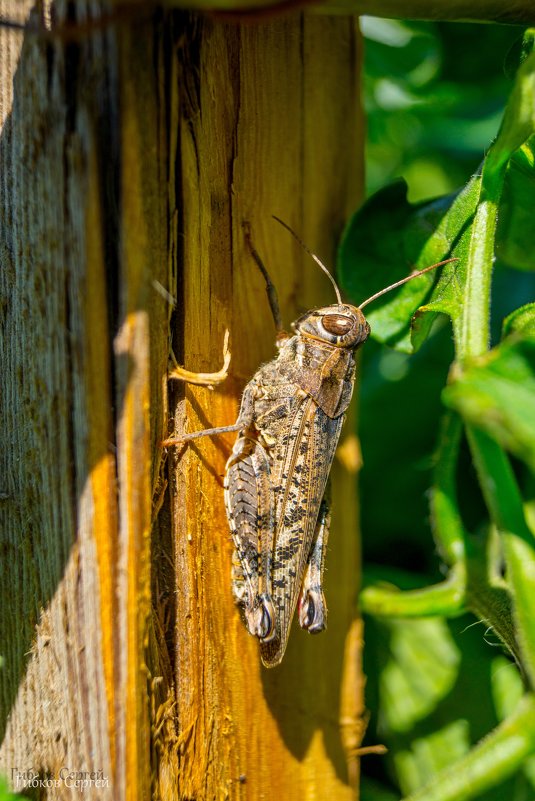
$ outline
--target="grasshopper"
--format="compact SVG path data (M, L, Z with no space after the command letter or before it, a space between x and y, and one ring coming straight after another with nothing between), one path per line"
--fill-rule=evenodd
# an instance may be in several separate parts
M327 610L322 584L330 520L328 479L344 419L352 396L356 370L354 352L368 339L370 327L362 311L363 307L384 293L453 259L449 259L410 275L372 296L357 307L342 302L340 291L328 270L285 223L275 218L287 228L330 278L336 293L337 304L307 311L292 324L293 335L283 332L276 292L267 272L252 244L248 225L244 224L248 246L264 277L277 332L277 357L260 367L244 390L238 419L234 425L209 429L165 440L162 445L174 445L200 437L235 431L239 433L225 468L224 491L226 511L234 546L232 573L233 594L249 632L259 640L261 660L265 667L277 666L283 659L296 606L300 626L313 635L326 627Z

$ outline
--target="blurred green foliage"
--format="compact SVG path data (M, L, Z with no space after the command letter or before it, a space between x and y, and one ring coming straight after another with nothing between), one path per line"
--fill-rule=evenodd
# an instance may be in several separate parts
M368 128L367 157L366 166L368 195L403 174L409 186L409 201L414 202L457 190L477 168L498 129L511 82L503 64L509 50L522 34L522 29L514 26L414 22L363 17L361 26L365 42L364 86Z
M406 351L421 346L412 357L371 340L363 350L360 410L364 465L360 480L366 583L380 579L406 591L441 581L444 576L431 533L429 499L435 450L445 403L459 412L466 424L476 423L489 439L488 459L476 469L468 443L462 439L455 467L455 487L462 523L471 533L477 561L483 551L499 573L501 556L488 534L489 487L482 487L480 474L503 468L492 449L496 443L516 455L515 476L524 494L526 518L534 517L533 445L534 369L533 343L508 339L441 396L453 360L462 356L463 330L477 328L464 311L470 307L465 268L473 244L470 224L479 201L481 178L474 177L498 130L513 83L516 42L523 31L509 26L413 23L365 18L365 83L369 138L367 156L368 191L375 194L347 229L340 249L339 270L344 288L355 303L405 274L412 265L420 268L446 257L451 247L462 258L458 267L445 270L431 297L432 278L424 276L365 310L378 340ZM391 801L415 790L467 754L476 742L514 712L523 693L522 678L491 626L466 614L453 620L366 617L365 671L367 676L367 705L372 714L366 744L385 743L390 750L384 761L372 755L363 759L362 801ZM510 156L506 129L501 145L508 167L502 181L498 226L490 236L498 259L493 275L491 323L492 345L503 336L532 337L535 326L535 297L533 204L535 196L533 148L528 145ZM488 801L532 801L535 797L535 762L530 757L512 778L499 779L480 797ZM424 302L427 312L412 330L407 326L411 312ZM493 150L495 174L500 173L500 147ZM409 187L399 184L381 188L401 176ZM513 115L512 135L518 135L517 116ZM350 267L358 253L358 270ZM449 195L431 204L436 195Z
M3 776L0 776L0 801L27 801L27 797L22 795L18 793L13 793L9 788L8 784L6 780Z

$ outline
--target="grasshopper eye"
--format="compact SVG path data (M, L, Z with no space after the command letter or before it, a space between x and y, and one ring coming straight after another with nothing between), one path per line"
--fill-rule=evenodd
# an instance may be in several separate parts
M354 320L349 317L339 314L329 314L323 316L322 321L323 328L329 333L338 336L343 336L350 331L354 324Z
M292 326L300 337L306 337L339 348L355 349L366 340L369 333L369 327L362 312L358 308L345 304L337 304L319 309L313 309L301 316Z

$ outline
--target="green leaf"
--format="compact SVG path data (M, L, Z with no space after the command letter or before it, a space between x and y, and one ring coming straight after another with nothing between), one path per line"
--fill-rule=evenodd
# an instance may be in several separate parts
M497 229L496 256L509 267L522 270L535 270L535 259L534 250L535 228L533 216L533 209L535 205L535 142L533 136L512 156L505 177Z
M338 257L338 272L343 288L355 303L361 303L376 292L408 275L412 270L422 269L447 257L452 243L447 237L446 227L440 225L456 196L447 196L428 203L412 205L407 200L407 187L404 181L399 181L381 190L368 200L351 219L342 237ZM429 296L437 277L428 273L378 299L367 314L374 338L406 352L411 352L410 333L410 319L416 310Z
M491 679L491 685L495 708L500 721L504 720L513 713L524 694L524 689L521 676L515 665L508 659L505 656L501 655L492 660L492 668L490 673Z
M518 308L505 318L502 329L502 339L511 334L518 334L526 336L530 336L535 335L535 303L530 303Z
M466 268L467 272L461 333L456 339L459 361L479 356L487 351L490 333L490 302L492 271L494 255L498 212L508 160L535 133L535 54L531 54L520 67L506 109L500 130L485 159L482 174L480 197L471 231Z
M512 715L492 732L465 756L454 764L450 764L427 785L404 800L407 801L467 801L474 798L488 798L486 794L497 784L517 772L525 762L526 758L532 755L535 749L535 728L533 724L535 711L535 697L530 694L524 696ZM501 798L512 798L506 792Z
M369 743L382 742L390 749L386 759L390 762L404 793L415 792L442 770L446 770L468 754L471 746L496 726L498 720L494 706L491 669L492 651L487 641L493 634L485 634L486 626L473 626L469 617L446 623L437 619L418 620L366 619L366 638L365 665L368 678L367 694L368 704L373 713ZM515 781L496 790L487 790L485 801L522 800L513 790Z
M404 780L402 785L409 793L411 788L419 788L428 782L438 773L465 756L470 746L470 727L467 719L458 719L444 725L425 738L415 741L411 750L399 751L394 758L397 772Z
M486 159L486 170L499 173L507 161L535 132L535 53L531 53L524 61L518 71L497 138L490 149Z
M452 321L455 341L459 341L461 327L466 279L466 267L468 260L471 232L471 227L480 197L481 176L476 174L456 196L447 213L441 221L435 235L445 239L449 244L451 255L457 257L460 261L442 272L430 301L420 308L415 315L412 325L411 339L414 349L418 349L426 338L429 328L438 312L447 314Z
M504 61L504 73L511 79L513 79L520 66L535 49L535 29L527 29L512 45Z
M383 703L384 722L389 731L400 733L409 732L417 722L423 720L451 690L457 678L460 654L450 634L446 623L438 618L415 620L409 623L394 620L387 621L390 637L389 646L391 658L383 670L380 680L379 690Z
M535 472L535 336L520 340L506 341L480 359L443 392L443 399L447 406L458 411L467 423L483 430L504 447L526 462Z
M377 192L351 219L343 235L338 255L338 269L342 285L354 302L358 304L381 289L377 274L381 270L383 286L392 284L409 273L410 269L422 269L452 254L460 258L460 263L446 268L432 291L433 277L426 275L378 299L368 316L374 339L406 352L418 349L428 334L437 313L446 313L452 318L455 339L461 357L477 355L486 349L488 337L488 312L497 212L508 161L521 148L508 172L508 193L505 197L505 212L501 232L502 257L508 262L523 269L532 267L533 226L530 213L533 193L532 151L526 143L535 131L535 54L530 54L520 67L498 136L490 149L484 164L483 177L474 176L462 192L427 203L412 205L407 201L407 189L404 182L398 182ZM520 199L510 194L517 191L519 181L523 184ZM419 310L410 330L410 318Z

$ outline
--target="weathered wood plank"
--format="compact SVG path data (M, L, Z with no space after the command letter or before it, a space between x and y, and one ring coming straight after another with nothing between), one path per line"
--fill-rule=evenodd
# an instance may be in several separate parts
M2 770L10 776L13 768L58 776L59 771L102 772L110 786L90 788L93 798L148 798L151 776L149 757L150 727L145 660L150 602L151 458L158 459L164 409L161 379L167 367L169 304L153 287L168 284L166 181L161 179L166 158L157 124L158 78L154 70L152 24L140 37L135 25L94 33L75 42L28 33L19 60L2 58L0 88L6 113L0 143L3 331L2 368L6 390L2 395L2 479L5 497L2 503L2 600L0 616L0 640L7 667L2 672ZM71 797L66 781L48 791L51 798ZM102 13L101 5L79 5L78 13ZM145 126L140 107L152 122ZM13 104L8 101L14 76Z
M187 38L185 86L189 87L182 129L182 167L184 238L184 301L178 317L183 328L184 362L189 369L217 369L225 327L231 330L231 378L217 391L189 387L177 413L177 426L184 425L184 412L189 430L234 421L241 389L259 364L274 354L274 330L261 278L244 246L241 221L250 221L255 242L278 288L286 325L305 308L334 300L327 281L270 215L275 213L287 221L332 265L335 239L360 187L362 141L358 123L356 28L352 19L292 18L249 27L232 27L206 22ZM327 584L330 619L328 632L314 639L295 629L282 665L270 672L260 667L257 644L244 630L232 602L229 585L231 544L223 508L222 475L231 437L199 442L177 454L178 484L175 505L178 586L177 607L177 658L178 713L181 732L180 789L182 798L302 798L312 794L340 799L353 797L339 730L342 716L348 732L359 728L360 688L347 681L342 713L340 697L344 672L344 644L352 630L358 575L354 480L339 464L334 470L335 512Z

